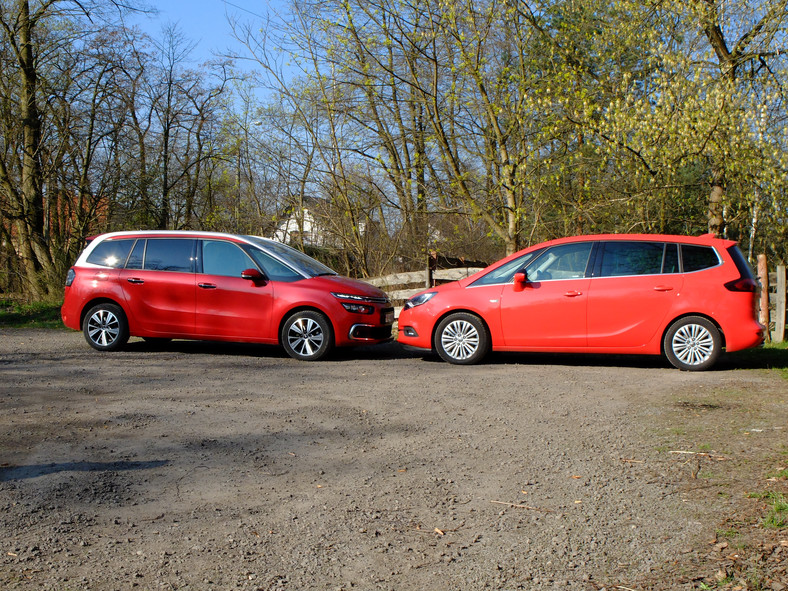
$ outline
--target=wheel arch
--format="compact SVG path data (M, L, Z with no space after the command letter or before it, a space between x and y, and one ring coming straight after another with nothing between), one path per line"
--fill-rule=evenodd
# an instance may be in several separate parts
M492 334L488 324L481 314L471 309L460 308L447 310L435 319L431 331L430 343L433 351L436 351L436 342L437 328L445 318L454 314L468 314L477 317L482 324L486 332L486 334L490 342L490 348L493 348Z
M281 317L277 329L277 340L280 346L282 345L282 332L285 322L294 314L299 312L308 311L318 313L325 317L331 330L331 345L336 347L336 333L337 329L331 316L319 307L308 305L299 305L287 310Z
M688 317L699 317L709 321L714 325L720 334L721 344L721 348L725 350L726 344L726 339L725 334L722 328L715 318L707 314L698 312L687 312L675 317L666 324L660 336L660 354L665 356L665 337L672 326L677 322Z
M85 304L80 312L79 329L81 331L84 327L84 321L87 314L93 307L99 304L112 304L118 306L121 310L129 327L131 333L131 322L128 314L124 306L116 299L108 297L97 297L85 303Z

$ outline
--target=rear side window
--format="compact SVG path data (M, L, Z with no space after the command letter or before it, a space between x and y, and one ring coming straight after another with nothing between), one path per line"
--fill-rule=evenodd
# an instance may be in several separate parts
M665 249L664 243L614 241L604 243L603 248L600 276L607 277L661 274L663 266L663 253Z
M717 266L720 262L718 257L713 248L705 246L687 245L681 245L682 268L684 273L697 271Z
M93 264L114 268L122 267L125 264L135 239L121 239L119 240L106 240L98 244L87 257L86 262Z
M139 240L135 246L126 268L131 269L137 269L182 272L193 272L193 265L195 241L191 239L177 239L159 238L155 239Z
M680 272L679 257L678 244L672 243L667 243L665 249L665 253L662 272L668 274Z

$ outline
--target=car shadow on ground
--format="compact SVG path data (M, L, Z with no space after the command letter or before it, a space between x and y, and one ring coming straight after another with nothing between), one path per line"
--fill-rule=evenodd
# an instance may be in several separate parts
M277 346L252 343L243 343L231 342L167 339L146 341L141 339L132 338L122 349L126 352L139 353L160 352L207 355L241 356L258 357L287 358L284 350Z
M557 353L531 353L491 352L482 363L486 365L547 365L609 367L655 368L674 369L663 356L649 355L583 354ZM287 355L280 346L245 343L181 340L146 341L141 339L132 339L125 347L125 351L139 353L154 352L251 357L281 359L288 359ZM322 362L350 362L359 360L388 361L403 359L421 359L428 363L445 363L437 354L410 349L394 341L377 345L336 348ZM711 371L719 371L739 369L773 369L788 368L788 350L768 347L752 349L722 355Z
M663 356L653 355L587 354L562 353L505 352L491 352L481 363L485 365L506 365L537 366L548 365L578 367L617 367L667 369L677 371ZM707 371L727 371L739 369L788 369L788 350L771 348L757 348L721 355L714 366ZM425 362L436 363L445 363L437 354L414 353L413 355L422 357Z

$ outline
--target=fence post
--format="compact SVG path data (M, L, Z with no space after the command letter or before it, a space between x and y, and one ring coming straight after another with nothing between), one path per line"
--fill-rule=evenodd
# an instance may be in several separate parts
M757 257L757 273L761 289L760 294L759 317L759 322L768 328L766 329L767 339L770 335L769 328L770 317L769 310L769 279L768 274L767 259L765 254L759 254Z
M437 252L428 252L427 263L426 276L425 287L428 288L433 287L433 273L437 266Z
M785 339L786 309L786 265L778 265L777 269L775 307L775 312L774 321L775 329L772 335L772 342L781 342Z

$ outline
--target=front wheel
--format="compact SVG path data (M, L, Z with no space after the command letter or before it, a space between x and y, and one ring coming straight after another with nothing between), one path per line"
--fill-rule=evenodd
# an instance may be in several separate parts
M670 327L665 336L663 344L666 358L676 368L687 371L701 371L712 367L721 353L722 345L722 339L719 331L713 323L705 318L697 316L690 316L677 321Z
M318 360L327 355L333 346L333 338L330 323L324 315L318 312L307 310L298 312L289 317L283 325L280 337L281 343L288 355L296 359L310 361Z
M447 317L440 322L435 333L435 347L441 358L450 363L468 365L477 363L483 359L489 351L490 341L485 325L478 316L466 313L455 313Z
M86 340L91 347L100 351L115 351L123 347L128 340L129 336L128 322L123 311L118 305L109 303L102 303L95 306L88 311L83 324L83 332Z

